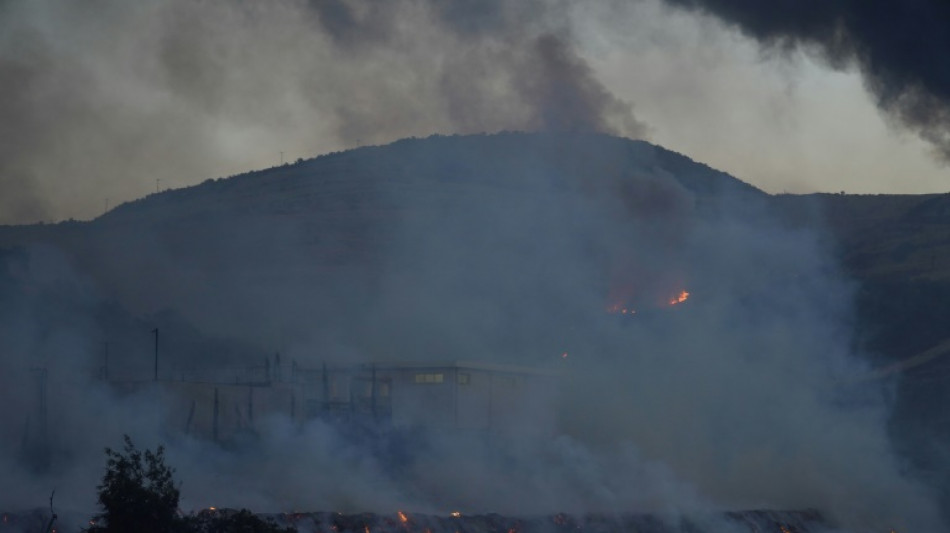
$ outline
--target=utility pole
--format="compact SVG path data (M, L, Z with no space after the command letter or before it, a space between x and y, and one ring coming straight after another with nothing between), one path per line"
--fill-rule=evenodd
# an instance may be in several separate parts
M156 193L159 193L160 191L160 183L161 179L160 178L156 178Z
M284 152L282 151L280 151L280 165L283 165L284 161Z
M159 332L158 328L153 329L154 337L154 376L153 380L157 382L158 380L158 374L159 352Z

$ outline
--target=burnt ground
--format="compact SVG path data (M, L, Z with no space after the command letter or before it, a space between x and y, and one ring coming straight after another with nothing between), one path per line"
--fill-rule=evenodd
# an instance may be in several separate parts
M294 513L259 515L282 526L291 526L301 532L316 533L530 533L613 533L617 532L656 533L711 533L718 532L741 533L804 533L826 531L830 526L818 512L809 510L799 511L771 511L760 510L687 516L644 514L595 514L575 515L559 514L543 516L517 517L494 514L444 516L410 513L377 514L373 513L348 514L327 512ZM49 510L38 509L19 513L3 513L0 522L0 533L46 533L49 522ZM57 520L53 529L59 533L78 533L85 524L77 515ZM203 510L202 514L215 513L226 515L237 511L223 509L214 511Z

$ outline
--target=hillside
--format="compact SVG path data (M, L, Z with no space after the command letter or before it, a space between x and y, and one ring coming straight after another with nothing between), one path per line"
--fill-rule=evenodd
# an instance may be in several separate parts
M861 337L871 351L887 358L904 358L938 344L946 334L930 317L940 315L944 299L928 297L950 291L950 195L768 195L730 176L658 146L599 134L506 134L405 139L386 146L365 147L151 195L116 207L93 221L0 227L0 249L46 242L62 252L111 299L138 316L173 311L202 330L226 337L238 331L268 342L307 327L296 319L304 312L331 328L364 313L379 284L396 270L420 270L420 260L479 276L503 268L527 246L553 253L581 250L595 259L601 292L625 292L616 270L634 269L656 279L662 269L683 272L692 269L676 251L696 221L723 211L753 219L764 216L792 228L806 228L821 237L849 276L860 281ZM663 243L656 265L633 265L633 240ZM288 291L297 312L261 327L254 309L272 310L288 304ZM507 256L484 263L499 237L504 241ZM334 303L329 308L308 304L304 296ZM518 264L535 271L540 265ZM899 318L913 316L911 325Z
M353 301L370 299L380 276L398 268L418 268L419 256L465 270L482 259L465 256L503 235L512 254L530 242L545 242L553 253L565 236L599 259L603 290L610 292L617 268L627 268L632 250L617 252L609 242L631 242L617 227L641 226L639 239L669 241L674 249L692 222L721 210L758 218L763 210L789 227L806 228L822 236L849 276L863 282L866 307L881 315L903 307L927 314L940 300L918 302L919 293L940 294L950 279L950 195L768 195L728 175L657 146L600 134L507 134L406 139L386 146L365 147L155 194L119 206L92 221L0 228L0 248L45 243L65 252L84 274L92 277L108 297L139 315L174 309L203 328L228 336L249 314L247 307L284 304L285 289L295 283L315 290L313 297L334 300L333 316L366 311ZM943 330L915 319L913 340L869 341L873 351L900 358L942 341ZM689 269L667 249L664 264L646 269ZM251 303L241 300L231 288L237 285L260 291ZM280 285L278 301L267 302L268 285ZM442 241L472 241L458 250ZM334 319L319 311L313 318ZM865 337L889 337L876 331Z
M361 148L224 179L209 180L194 187L165 191L119 206L94 221L0 228L0 248L45 242L63 251L112 298L138 315L173 309L209 332L221 335L247 334L255 340L297 335L319 323L328 329L350 330L353 323L364 323L370 306L379 311L378 286L401 276L435 282L446 271L454 274L433 292L454 291L463 277L470 287L484 284L476 299L492 291L530 291L567 275L571 268L598 270L587 275L595 291L606 292L616 271L632 252L633 240L681 239L685 223L697 214L725 210L725 198L739 206L741 198L765 198L764 194L732 177L654 145L600 135L510 134L484 136L408 139L385 146ZM524 275L541 270L548 275L528 281Z
M107 369L110 378L141 382L153 377L153 331L162 331L161 381L280 359L304 365L468 360L554 368L566 376L558 411L558 431L593 449L619 449L632 442L644 458L657 460L729 508L765 500L786 508L821 505L843 491L877 498L896 483L887 460L869 460L852 450L871 441L889 454L878 419L852 411L885 407L873 391L851 398L849 390L889 380L896 386L889 432L908 463L928 475L950 471L939 451L950 435L945 416L950 345L943 317L950 315L950 217L945 196L769 195L724 173L658 146L601 134L506 134L406 139L386 146L366 147L160 193L124 204L92 221L0 228L0 333L8 339L3 357L21 373L0 377L0 391L22 389L36 362L71 375L92 375ZM950 508L950 489L940 476L928 479ZM810 470L782 459L788 450L800 450ZM854 471L877 472L879 484L868 484ZM792 486L804 487L797 498L786 498ZM737 484L733 471L753 472Z
M773 197L777 208L787 214L791 219L801 221L809 219L812 224L823 224L834 237L840 248L842 263L851 275L863 280L910 279L946 281L950 276L950 194L904 195L865 195L815 194L801 196L783 195Z

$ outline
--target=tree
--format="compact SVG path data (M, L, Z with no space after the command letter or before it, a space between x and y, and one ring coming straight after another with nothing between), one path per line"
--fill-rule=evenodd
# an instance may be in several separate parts
M272 522L263 520L246 510L205 512L186 517L180 516L178 508L180 493L173 480L174 470L165 464L164 448L159 446L155 452L148 450L141 452L134 445L130 437L126 434L123 453L106 448L107 461L106 472L98 489L98 500L103 513L96 515L88 533L293 533L295 528L281 528Z
M181 522L177 515L180 494L172 480L173 470L164 463L164 448L159 446L155 452L148 450L142 452L136 449L129 435L124 435L124 454L106 447L107 463L106 472L98 489L98 500L103 512L95 517L95 525L88 531L96 533L124 533L134 531L144 533L167 533L181 529Z

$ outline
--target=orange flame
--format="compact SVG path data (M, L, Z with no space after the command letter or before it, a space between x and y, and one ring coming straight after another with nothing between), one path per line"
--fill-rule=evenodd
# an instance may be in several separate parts
M688 298L690 294L687 290L682 290L679 294L674 297L669 301L670 305L676 305L680 303L685 302Z
M407 523L408 521L408 517L405 513L401 511L397 511L399 518L402 523Z

